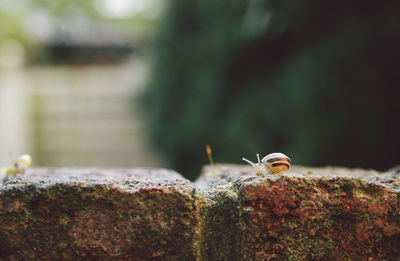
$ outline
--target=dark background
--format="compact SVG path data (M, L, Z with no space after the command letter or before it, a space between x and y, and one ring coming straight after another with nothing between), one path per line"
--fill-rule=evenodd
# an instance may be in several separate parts
M399 84L400 38L399 1L339 1L323 2L315 0L292 1L240 0L171 0L160 23L151 52L153 60L152 74L142 101L153 145L174 169L193 179L197 176L202 165L207 164L205 145L211 144L215 161L241 163L242 156L254 160L256 152L264 155L273 152L283 152L292 158L292 164L311 165L338 165L385 170L399 163Z

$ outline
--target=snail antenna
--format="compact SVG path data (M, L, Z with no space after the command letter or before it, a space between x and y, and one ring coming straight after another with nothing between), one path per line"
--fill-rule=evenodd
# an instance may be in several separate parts
M260 158L258 153L256 154L258 162L259 163L261 163Z
M248 160L244 158L241 159L244 161L245 161L254 167L255 167L255 164L249 160Z

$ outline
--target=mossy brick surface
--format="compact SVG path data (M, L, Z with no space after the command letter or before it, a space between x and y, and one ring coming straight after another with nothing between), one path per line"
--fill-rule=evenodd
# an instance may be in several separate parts
M241 165L215 165L204 169L202 176L194 185L173 171L145 169L128 170L80 169L30 169L25 175L7 178L0 186L0 260L324 260L400 260L400 182L398 175L365 170L338 168L315 168L293 167L288 174L256 177L251 168Z
M240 244L240 216L238 194L236 190L231 184L227 184L227 185L214 188L200 189L197 190L197 198L196 200L199 213L199 220L198 224L199 228L199 253L198 260L240 260L240 253L241 249Z
M0 186L0 260L195 260L195 245L197 221L197 212L194 202L194 186L174 171L143 169L130 170L78 169L29 169L25 175L7 178Z
M227 220L231 214L234 225L227 223L220 223L218 230L212 228L216 223L210 221L208 236L208 249L225 248L230 244L222 240L216 231L235 231L240 243L235 245L240 260L400 260L400 180L395 176L370 170L335 168L316 168L294 167L286 174L261 177L255 176L252 168L239 165L216 165L206 167L197 184L207 190L221 191L232 200L224 205L225 208L239 209L233 216L229 210L214 212L214 220ZM228 256L218 260L228 260ZM213 209L214 202L208 208Z

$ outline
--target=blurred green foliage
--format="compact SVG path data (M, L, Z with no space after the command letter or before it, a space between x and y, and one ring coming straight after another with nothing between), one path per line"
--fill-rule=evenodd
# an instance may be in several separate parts
M158 0L154 0L138 5L136 0L124 1L118 1L113 4L112 0L60 0L56 1L48 0L26 1L21 0L9 1L0 1L0 53L2 42L16 41L23 47L26 54L27 63L59 63L58 53L66 51L64 56L70 56L74 59L81 60L90 60L89 52L102 44L96 43L96 39L82 47L81 45L86 44L92 32L93 28L97 29L97 38L115 37L109 40L113 49L117 49L127 41L131 46L136 48L144 46L148 43L148 39L152 37L158 18L157 12L162 9L163 4ZM113 12L109 6L118 6L125 3L128 14L124 16L112 16ZM68 50L54 51L53 47L66 46ZM99 56L110 53L95 50L94 56ZM123 11L119 6L119 12ZM106 35L108 31L111 36Z
M24 34L20 20L16 17L12 15L0 11L0 24L2 25L0 28L0 39L5 38L13 38L17 39L24 40Z
M143 100L149 123L149 129L154 145L173 167L192 179L197 175L202 164L207 164L205 144L212 145L215 161L241 163L242 156L254 160L256 152L263 155L277 151L283 152L292 158L292 164L319 165L342 165L353 167L385 169L399 163L398 153L400 128L397 123L400 111L399 101L400 21L398 14L400 2L392 0L380 2L372 1L345 1L323 2L315 0L298 1L234 0L171 0L160 26L154 46L154 65L150 81Z

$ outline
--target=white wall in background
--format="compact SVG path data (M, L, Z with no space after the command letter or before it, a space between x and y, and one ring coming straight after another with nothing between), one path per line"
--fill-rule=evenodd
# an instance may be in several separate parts
M18 73L0 76L0 161L2 165L9 159L8 152L13 151L14 155L27 152L32 154L34 165L49 166L85 166L108 167L158 167L163 165L161 159L154 154L148 143L142 116L134 103L135 98L143 86L147 75L147 66L138 59L125 64L94 66L48 66L32 67Z
M26 75L23 71L16 69L2 69L0 72L0 166L9 165L19 154L26 153L30 153L31 149L27 138L29 130L28 125L29 92Z

